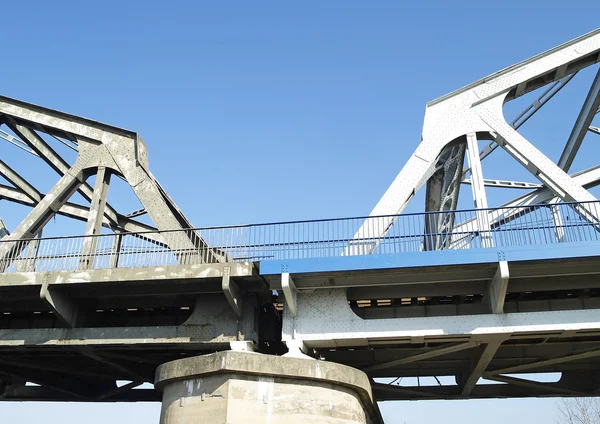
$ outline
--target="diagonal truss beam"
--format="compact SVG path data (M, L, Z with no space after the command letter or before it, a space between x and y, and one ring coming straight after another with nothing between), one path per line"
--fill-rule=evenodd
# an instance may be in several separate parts
M0 114L14 132L24 138L29 138L24 142L43 141L31 128L32 124L36 131L41 131L53 136L77 142L78 160L85 157L86 167L101 166L111 167L115 174L122 176L133 190L158 229L162 231L183 229L188 231L171 235L167 244L181 263L221 262L224 258L222 254L209 248L200 235L193 231L191 224L149 171L146 145L137 133L76 116L49 109L6 97L0 95ZM111 227L119 229L117 215L111 216L108 206L106 210ZM91 188L85 186L83 190L87 192L87 197L91 198ZM97 148L102 157L98 157L91 151ZM53 166L60 166L60 161L53 160ZM16 234L12 239L22 237Z
M504 339L488 343L482 351L476 364L461 389L461 396L466 397L470 395L479 380L483 375L491 361L502 344Z
M543 392L547 392L555 394L560 394L572 396L582 395L581 392L565 388L557 387L548 383L541 383L509 376L493 375L485 373L483 377L488 380L521 386L530 389Z
M549 203L557 199L554 193L546 187L541 187L525 195L519 197L503 205L497 210L488 211L488 219L492 229L504 224L508 223L530 212L532 205ZM600 165L588 169L571 175L571 176L576 183L586 189L600 185ZM471 218L456 225L452 231L456 234L451 248L460 248L461 245L468 243L475 218Z
M38 203L43 197L39 191L37 190L15 171L4 162L0 160L0 173L7 181L11 183L30 199L35 202Z
M61 176L68 172L69 166L41 137L32 130L23 125L18 124L14 122L8 126L16 133L19 134L32 149L53 169ZM117 213L113 207L107 203L105 207L103 225L108 228L118 228L126 232L154 231L156 227L145 224ZM23 178L19 176L16 172L5 165L7 171L12 178L5 177L37 203L44 197L41 193ZM91 201L93 194L93 189L89 184L85 183L77 190L86 200ZM65 216L74 217L72 213ZM14 200L7 196L7 200ZM72 207L77 207L72 204L68 204ZM83 218L87 219L87 215Z
M533 175L549 188L555 195L566 201L588 202L596 200L590 193L577 183L564 171L543 154L524 137L516 131L498 116L498 111L494 112L487 108L481 108L479 114L483 121L497 132L499 145L512 156ZM588 209L588 213L598 221L595 211Z
M98 401L111 398L115 396L133 389L145 383L142 381L132 381L124 385L116 388L112 390L108 391L101 395L97 396L94 400Z
M443 347L409 357L391 361L363 368L362 371L369 373L375 371L392 368L397 366L420 361L468 349L478 346L480 342L468 342L466 343L461 343Z
M563 363L586 359L594 357L600 356L600 350L593 350L590 351L554 358L544 360L531 363L523 364L518 365L495 370L489 372L489 375L508 374L518 373L529 370Z
M54 151L36 132L21 124L18 124L13 118L7 125L53 169L62 177L68 171L70 167L67 162ZM108 203L104 215L112 227L120 228L117 213ZM85 183L77 190L87 201L91 201L93 194L93 189L89 184Z
M520 128L525 123L563 88L564 88L577 73L576 71L575 73L568 75L553 83L512 121L510 125L516 130ZM495 151L499 146L495 140L492 140L479 152L481 161ZM464 169L462 176L464 182L466 175L470 169L470 167Z
M565 171L569 170L575 157L597 111L600 106L600 68L596 75L580 112L564 149L558 162L558 166Z
M4 270L11 264L15 254L19 254L22 250L26 248L30 240L40 231L56 212L65 204L67 199L74 193L81 184L83 180L83 176L81 172L74 171L66 173L60 180L44 198L34 207L30 213L14 230L7 238L10 241L0 244L0 269Z
M379 240L386 235L396 219L416 193L429 179L435 171L436 160L447 146L473 132L483 139L493 139L557 196L564 200L582 202L596 200L591 194L517 132L504 118L502 108L505 102L560 80L600 61L600 29L591 32L515 65L509 67L433 101L427 104L421 142L419 146L371 212L370 217L383 215L381 229L369 228L367 219L356 233L347 250L356 249L356 240ZM583 208L579 213L597 221L599 217L593 211ZM377 241L363 248L370 254L377 246Z
M5 199L17 203L33 207L40 201L34 201L21 190L6 186L0 184L0 199ZM79 204L67 202L57 211L57 214L87 222L90 208ZM124 232L130 232L134 233L139 232L156 231L155 227L143 223L120 215L119 220ZM162 243L162 239L158 234L148 233L143 235L145 238L157 243ZM101 224L106 228L110 228L109 222L105 216ZM40 194L40 199L45 197L45 194ZM34 190L38 190L32 187Z
M117 371L122 374L136 381L140 381L144 382L153 383L153 376L143 376L139 375L135 372L111 360L109 360L101 356L94 352L91 348L87 347L81 347L76 350L82 354Z

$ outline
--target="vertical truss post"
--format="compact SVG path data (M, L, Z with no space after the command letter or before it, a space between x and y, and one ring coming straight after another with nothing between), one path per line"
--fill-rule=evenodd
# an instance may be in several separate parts
M82 250L80 264L80 269L89 269L93 267L98 240L103 220L111 174L106 168L101 166L97 169L96 180L91 201L88 218Z
M556 205L559 201L558 199L555 199L550 202L552 204L550 207L554 228L554 230L557 242L563 242L565 239L565 230L560 207Z
M20 261L16 264L17 272L30 272L35 271L35 264L39 250L40 240L43 231L40 231L37 235L35 240L30 242L25 261L24 262Z
M113 245L112 247L109 268L117 268L118 266L123 237L122 231L115 231L113 238Z
M477 137L475 133L469 133L467 136L467 151L469 164L471 172L471 185L476 213L476 230L480 232L482 247L492 247L492 242L488 217L488 211L479 209L487 209L488 206L479 152L477 141Z

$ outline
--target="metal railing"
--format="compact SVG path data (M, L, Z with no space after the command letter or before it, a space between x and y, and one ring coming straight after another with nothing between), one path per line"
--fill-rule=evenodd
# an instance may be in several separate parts
M9 272L102 269L111 268L152 267L197 263L275 260L331 257L347 255L387 254L446 249L465 249L535 245L558 243L600 241L599 228L600 202L548 204L518 207L463 210L382 216L285 222L249 225L89 236L57 237L13 241L0 239L0 271ZM452 232L432 230L437 228L453 228Z

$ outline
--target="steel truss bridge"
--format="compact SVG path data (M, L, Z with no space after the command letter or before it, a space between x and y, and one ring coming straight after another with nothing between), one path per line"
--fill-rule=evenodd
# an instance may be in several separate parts
M53 170L59 181L44 194L16 168L0 160L0 199L29 208L16 228L2 227L0 245L0 400L95 401L160 401L160 393L141 385L153 382L156 366L171 360L226 349L250 349L273 354L300 349L308 355L361 368L373 379L374 397L379 400L562 396L597 396L600 392L600 203L590 191L600 183L600 165L573 173L571 167L586 135L600 134L593 121L600 108L600 70L594 77L558 161L551 160L518 130L578 74L600 62L600 30L596 30L428 103L421 143L368 217L205 228L194 228L149 171L147 147L137 133L6 97L0 97L0 137L15 147L15 151ZM528 172L535 182L484 179L483 160L498 149ZM109 200L111 180L123 181L139 199L140 210L121 214ZM82 235L49 237L42 232L55 215L84 223ZM489 186L526 193L502 205L490 207L486 196ZM528 94L532 101L511 123L504 119L503 105ZM417 190L426 187L423 213L402 214ZM474 210L456 210L460 193L473 196ZM558 372L556 381L535 377ZM420 385L429 376L439 384Z

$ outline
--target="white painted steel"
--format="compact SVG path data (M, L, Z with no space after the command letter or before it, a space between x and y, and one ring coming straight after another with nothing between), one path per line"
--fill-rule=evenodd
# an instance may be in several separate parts
M413 318L363 319L356 315L348 304L344 289L325 289L309 292L298 291L297 297L299 314L295 317L286 309L283 318L283 340L298 340L313 348L333 348L343 346L364 346L380 341L395 343L403 341L407 343L433 339L452 338L458 336L467 337L467 340L484 342L516 334L540 335L557 334L567 331L575 332L583 330L600 330L600 309L475 315Z
M392 215L402 212L409 201L434 172L437 159L444 148L451 142L472 133L481 133L496 141L558 197L572 201L587 201L594 200L593 196L517 132L503 117L502 107L505 102L542 86L555 83L563 78L597 62L600 58L600 28L518 64L505 69L431 102L427 105L421 142L407 163L371 212L370 216ZM355 238L380 237L386 233L395 220L389 216L379 232L363 225L355 234ZM599 218L591 211L585 211L593 218Z

